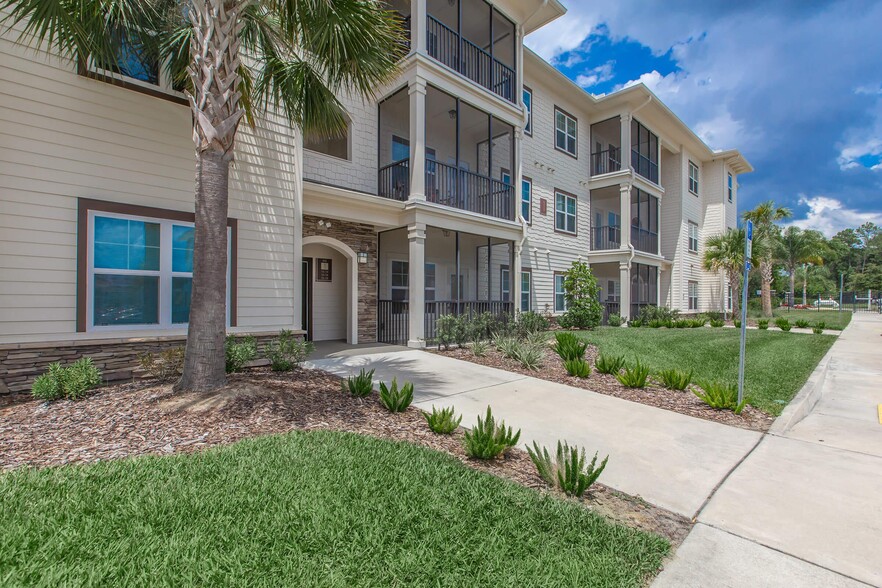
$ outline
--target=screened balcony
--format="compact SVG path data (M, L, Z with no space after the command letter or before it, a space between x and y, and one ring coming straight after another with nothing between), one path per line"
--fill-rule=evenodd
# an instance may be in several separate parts
M591 156L591 175L593 176L620 171L622 166L621 159L621 120L619 116L591 125L591 134L592 149Z
M659 146L658 137L635 119L631 120L631 166L637 174L656 184L659 184Z
M620 249L623 245L621 210L621 196L617 185L591 191L592 224L591 229L591 249L597 251ZM630 197L630 244L638 251L653 254L659 254L659 239L658 235L659 219L659 202L657 198L637 189L633 188Z
M515 25L495 8L483 0L427 0L427 29L426 48L430 56L481 86L511 102L516 102L516 42Z
M659 240L658 236L659 216L659 203L657 198L646 193L641 190L634 188L631 192L631 243L636 250L653 254L658 254Z
M658 306L658 287L659 271L657 267L644 264L634 263L631 267L630 274L631 284L630 317L638 317L643 306Z

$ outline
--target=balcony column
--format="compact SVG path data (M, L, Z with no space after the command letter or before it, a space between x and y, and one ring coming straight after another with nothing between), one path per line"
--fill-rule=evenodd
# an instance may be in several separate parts
M620 234L620 248L628 250L631 243L631 194L632 186L629 184L620 184L620 215L621 219Z
M513 307L515 314L521 311L521 289L522 285L521 281L522 253L522 243L515 241L512 248L512 270L510 273L510 290L512 298Z
M426 54L427 50L426 42L427 32L427 0L411 0L411 50L421 54Z
M425 224L419 223L408 225L409 260L408 293L408 317L409 333L407 347L420 348L425 347L425 250L426 228Z
M631 305L631 287L630 264L627 262L620 262L619 266L620 274L620 314L623 319L627 320L635 317L630 317Z
M621 152L620 157L621 168L626 171L631 169L632 165L631 158L631 122L632 118L630 113L624 113L620 115L621 126L620 131Z
M410 84L408 89L409 97L410 124L409 131L410 153L410 182L409 201L426 201L426 176L425 172L426 158L426 81L418 76Z
M514 172L512 176L513 188L513 214L508 217L517 220L522 219L522 180L523 176L521 152L522 137L523 133L521 127L514 127L513 146L513 164Z

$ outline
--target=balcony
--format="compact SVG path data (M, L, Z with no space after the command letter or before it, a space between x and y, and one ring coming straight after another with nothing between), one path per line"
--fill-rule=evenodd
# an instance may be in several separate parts
M659 184L659 141L657 136L633 118L630 123L630 135L631 139L630 152L625 152L629 157L629 162L623 162L622 143L622 134L628 135L628 130L622 128L622 118L617 116L591 125L591 139L593 146L590 172L592 177L620 171L625 163L629 164L636 174L655 184Z
M635 188L631 190L629 211L630 221L630 232L626 235L622 235L622 195L617 185L591 190L591 207L593 221L591 229L591 249L595 251L616 250L627 246L628 241L635 250L655 255L659 254L659 202L657 198ZM627 236L627 243L622 239Z
M592 152L591 157L591 175L593 176L616 172L621 170L621 153L619 147L610 147L607 149L596 152Z
M621 248L621 228L617 226L604 225L606 226L591 226L591 238L592 250L612 250Z
M492 6L482 0L427 0L426 46L429 56L466 77L480 86L512 103L517 103L515 60L517 54L515 25Z
M659 184L659 144L658 137L635 119L631 119L631 165L635 173L655 184Z
M658 233L632 225L631 230L631 243L636 250L648 253L657 254L658 252Z

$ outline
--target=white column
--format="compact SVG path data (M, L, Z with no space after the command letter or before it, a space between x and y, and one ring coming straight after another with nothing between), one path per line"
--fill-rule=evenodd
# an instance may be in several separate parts
M631 298L630 279L630 268L628 262L621 262L619 267L620 273L620 314L623 319L633 318L630 315Z
M425 176L426 130L425 116L426 108L426 81L418 77L409 84L409 94L410 126L409 134L410 148L410 200L426 200Z
M514 171L512 180L513 182L513 191L514 199L513 206L515 206L515 220L522 219L522 180L523 174L521 157L522 131L521 127L514 127L513 152L514 159L513 163Z
M409 257L408 298L409 326L408 347L420 348L425 346L424 318L425 314L425 248L426 226L420 223L416 223L408 226Z
M303 212L303 159L302 136L298 129L296 135L296 147L294 157L294 164L296 172L293 193L293 249L292 254L293 262L293 281L292 301L293 307L292 326L294 330L300 330L305 327L306 317L302 317L302 283L304 278L302 270ZM311 276L306 276L306 279L311 279Z
M427 0L411 0L411 44L412 50L422 54L426 54L427 20L426 21L427 11Z
M521 287L522 247L519 242L513 242L513 258L512 269L510 277L510 290L512 294L512 301L514 305L514 309L517 314L521 309Z
M621 154L621 164L623 170L629 170L632 164L631 159L631 122L632 116L628 113L623 113L620 117L621 126L620 130Z
M620 184L620 214L621 218L620 239L620 247L623 249L629 249L631 234L631 184Z

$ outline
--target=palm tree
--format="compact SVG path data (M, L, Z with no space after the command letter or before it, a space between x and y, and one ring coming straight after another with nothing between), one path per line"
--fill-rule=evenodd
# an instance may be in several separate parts
M791 307L795 300L795 286L796 270L800 265L811 263L817 265L824 264L821 255L821 250L824 246L825 240L822 234L813 230L804 230L794 226L789 226L782 233L775 246L775 255L789 273L789 284L790 288L789 297Z
M0 0L0 8L8 12L1 24L22 27L20 42L36 47L44 46L71 60L90 57L99 63L115 63L122 48L162 60L172 80L185 85L191 109L196 156L194 260L192 294L184 370L175 390L213 390L225 384L225 348L228 182L239 122L266 111L280 112L304 132L333 137L345 130L344 108L335 95L342 90L369 97L378 86L393 79L405 44L400 19L376 1L354 0Z
M759 267L761 279L761 288L762 310L763 316L772 317L771 290L774 264L772 243L778 238L779 230L775 223L791 216L792 212L788 208L775 206L774 201L770 200L760 204L752 210L743 213L743 219L752 221L754 225L754 234L771 245L766 249L766 254L759 258Z
M733 303L733 316L737 316L739 311L741 281L745 258L744 258L746 233L744 228L732 228L723 234L711 236L706 242L703 263L704 268L709 271L723 272L727 282L732 291ZM758 253L755 240L753 256L756 257Z

